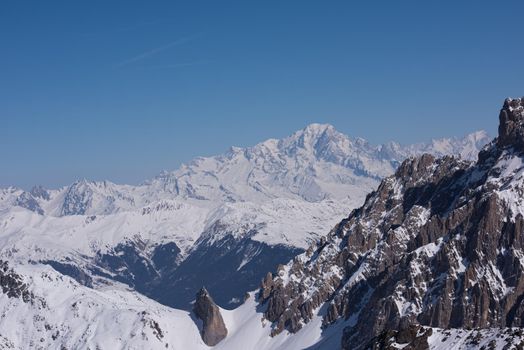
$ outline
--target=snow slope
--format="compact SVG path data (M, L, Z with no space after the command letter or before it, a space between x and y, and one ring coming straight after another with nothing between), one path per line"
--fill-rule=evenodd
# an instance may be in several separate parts
M196 350L211 349L200 339L199 324L189 312L168 308L122 286L114 285L98 290L87 288L68 277L59 274L48 266L36 265L15 266L13 273L26 285L31 296L26 302L21 297L8 297L6 293L0 293L0 349L153 349ZM270 336L271 324L263 319L263 314L255 301L255 294L251 292L249 297L243 305L232 311L220 309L229 335L213 349L222 350L238 350L249 349L272 350L332 349L340 347L340 333L345 323L333 324L326 330L321 329L321 317L317 316L297 333L291 334L286 332L274 337ZM430 349L470 350L494 344L493 349L502 349L509 344L518 345L524 340L522 331L515 329L464 330L458 329L445 330L433 328L433 333L429 339ZM398 344L398 349L403 349L402 344Z
M15 272L27 286L32 296L28 302L0 293L0 348L11 349L169 349L193 350L210 349L201 340L198 325L190 313L166 307L121 286L114 285L104 289L96 290L85 287L68 277L59 274L48 266L36 265L16 266ZM270 337L271 324L263 324L261 312L257 312L254 294L251 292L250 298L240 307L233 311L221 310L228 330L228 337L213 349L304 349L316 343L322 338L320 332L320 318L306 327L300 334Z

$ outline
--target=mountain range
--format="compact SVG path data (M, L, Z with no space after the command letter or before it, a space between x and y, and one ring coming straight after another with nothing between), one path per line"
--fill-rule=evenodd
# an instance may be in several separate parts
M166 172L137 186L82 180L56 191L37 187L27 191L11 187L0 191L0 348L121 349L335 349L518 349L524 346L523 222L524 218L524 99L507 99L500 112L499 136L491 141L484 132L476 132L462 139L445 139L405 147L394 143L378 146L340 134L332 126L313 124L283 140L269 140L247 149L233 148L224 155L198 159L172 172Z
M351 138L339 132L331 125L313 124L281 140L271 139L247 148L232 148L225 154L207 158L198 158L174 171L165 172L137 186L115 184L108 181L96 182L81 180L60 189L51 190L38 186L26 191L14 187L0 190L0 258L23 263L43 263L89 287L96 288L119 282L168 306L189 309L197 291L205 285L220 305L233 308L241 303L244 293L258 287L261 278L276 265L287 262L325 234L352 209L362 204L366 194L378 186L380 179L391 174L405 158L429 152L437 156L455 154L470 160L490 140L485 132L476 132L460 139L445 139L405 146L393 142L375 147L361 138Z

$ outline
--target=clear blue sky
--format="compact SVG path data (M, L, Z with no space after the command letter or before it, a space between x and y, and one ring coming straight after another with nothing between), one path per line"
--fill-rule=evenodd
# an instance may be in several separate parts
M282 137L312 122L331 123L342 132L378 143L393 140L408 143L444 136L457 136L482 128L495 135L498 112L505 96L524 96L523 1L197 1L38 1L8 0L0 1L0 184L27 187L36 184L55 187L83 178L136 184L164 169L174 169L195 156L219 154L232 145L246 146L271 137Z

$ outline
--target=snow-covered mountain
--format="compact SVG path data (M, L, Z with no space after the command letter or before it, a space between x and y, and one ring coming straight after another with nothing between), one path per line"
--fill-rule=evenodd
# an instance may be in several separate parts
M425 143L403 146L395 142L374 146L360 138L351 138L337 131L330 125L312 124L282 140L271 139L248 148L232 147L227 153L214 157L198 158L174 171L164 172L139 186L119 185L107 181L97 182L81 180L59 190L47 190L39 186L27 192L14 188L0 189L0 206L5 207L17 205L41 214L52 216L91 215L104 215L135 210L164 199L180 199L200 206L213 207L226 203L249 202L259 203L278 198L292 199L311 202L319 202L326 199L349 199L355 205L360 204L367 192L375 187L380 179L391 174L405 158L426 153L442 156L448 154L460 155L466 159L474 159L479 150L489 141L489 136L483 131L473 133L461 139L440 139Z
M156 290L164 286L163 293L175 293L174 283L208 258L211 262L205 268L221 263L220 256L249 257L239 261L239 271L259 257L263 249L257 242L270 249L279 246L258 237L263 227L241 226L249 216L236 216L237 225L228 226L224 212L238 213L238 205L248 205L242 212L247 215L265 205L272 207L277 199L234 201L207 210L203 230L183 252L170 235L161 245L152 242L160 236L155 230L126 238L125 232L138 225L140 231L162 222L167 229L182 222L172 222L172 211L180 210L190 216L195 203L207 200L184 195L147 204L139 210L120 210L108 215L42 215L18 206L5 206L1 223L4 262L0 262L0 346L8 348L92 348L209 349L212 343L216 349L434 349L518 349L524 345L524 301L523 257L524 99L505 101L500 118L499 137L483 149L475 162L448 156L440 158L426 154L405 160L393 175L386 177L360 206L288 263L267 274L257 291L243 295L241 305L232 311L219 308L205 289L199 292L192 312L171 309L139 294L125 284L113 281L128 275L165 273L162 268L172 269L164 279L151 281ZM341 203L345 196L315 201L291 195L282 202L295 201L294 209L284 206L272 218L297 209L297 220L307 220L302 209L302 204ZM62 260L43 261L64 249L74 251ZM4 204L17 198L16 189L3 191ZM143 223L139 215L152 217L151 222ZM105 230L111 238L95 238ZM67 248L75 244L83 253ZM27 259L21 259L22 254L33 254ZM97 254L90 256L87 247ZM193 265L183 266L194 258ZM230 271L219 266L223 274ZM150 293L159 301L161 296Z
M29 191L14 188L0 189L0 257L19 262L43 262L89 286L105 285L110 281L119 281L167 305L186 308L200 287L205 284L221 306L239 305L244 292L256 288L262 276L279 263L285 263L323 235L352 209L362 203L367 193L376 188L381 178L391 174L405 157L427 152L439 155L451 153L470 157L489 140L485 132L477 132L462 139L443 139L424 144L402 146L396 143L374 146L359 138L350 138L328 125L313 124L281 140L272 139L247 148L231 148L227 153L214 157L198 158L174 171L166 172L137 186L115 184L108 181L96 182L81 180L61 189L53 190L35 187Z
M296 333L317 317L322 316L324 329L339 328L340 345L344 349L429 349L433 344L424 327L445 329L450 328L460 329L524 327L524 202L522 198L524 191L524 99L507 99L501 111L498 137L479 153L478 161L474 163L448 156L437 159L429 154L406 160L393 175L383 180L378 188L367 197L363 206L355 210L325 237L289 263L280 267L275 275L270 274L265 278L260 294L261 304L266 306L265 319L271 322L273 335L289 332ZM496 341L484 347L488 349L517 349L524 345L520 339L517 345L506 339L499 348ZM480 340L472 343L470 348L481 349ZM460 339L459 343L466 348L468 339ZM505 338L503 331L498 338ZM520 328L515 334L523 334Z
M272 325L264 317L263 311L258 304L256 293L249 293L244 303L234 310L218 309L227 332L226 337L213 347L206 345L201 336L203 325L192 312L172 309L119 285L113 285L97 290L83 286L71 278L58 273L49 266L36 265L11 266L0 260L0 280L2 284L0 292L0 349L64 349L137 350L141 349L162 350L168 349L179 350L238 350L249 349L272 350L296 350L311 349L330 350L340 348L340 336L343 324L322 329L322 318L317 316L296 333L283 333L271 337ZM482 348L491 349L517 349L524 340L524 334L520 328L499 328L470 330L462 329L443 329L428 327L419 327L409 332L393 332L375 340L378 349L406 349L405 339L422 339L428 343L431 350L470 350ZM425 349L422 347L412 347L409 349Z

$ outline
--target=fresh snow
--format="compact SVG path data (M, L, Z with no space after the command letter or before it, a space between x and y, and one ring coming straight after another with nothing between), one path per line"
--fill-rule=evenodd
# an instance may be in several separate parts
M0 326L2 338L15 349L39 348L44 349L65 347L72 349L167 349L193 350L209 349L201 339L197 323L189 312L172 309L157 303L137 293L115 285L99 290L91 289L81 285L69 277L61 275L48 266L36 265L25 265L15 267L16 273L21 274L33 295L33 300L27 304L17 298L8 298L6 294L0 294ZM329 340L327 334L321 334L321 317L317 316L299 332L293 335L286 333L270 338L271 324L262 319L263 314L257 310L258 305L255 300L255 293L251 293L246 302L235 310L220 310L228 331L227 337L213 349L250 349L295 350L304 349L321 341L325 342Z
M471 158L490 138L482 131L460 139L443 139L424 144L402 146L393 142L375 147L361 138L351 138L337 131L331 125L313 124L281 140L272 139L247 148L232 147L228 152L214 157L198 158L174 171L165 172L137 186L82 180L54 191L38 188L28 191L12 187L0 190L0 258L9 261L24 278L35 298L32 304L0 294L0 348L59 348L63 343L67 348L138 349L208 349L200 337L197 325L189 313L161 305L115 282L90 289L38 262L48 260L69 260L74 262L109 251L119 244L129 241L141 242L147 250L164 243L174 242L181 250L182 259L203 242L210 244L228 235L241 238L247 235L252 239L269 244L305 248L325 234L354 208L361 205L367 193L375 189L381 178L391 175L404 158L428 152L436 155L453 154ZM262 321L262 310L257 309L253 292L244 304L232 311L221 310L230 334L215 349L303 349L314 345L321 350L339 346L340 336L329 336L346 325L339 322L323 333L321 329L322 316L318 315L294 335L284 333L270 338L271 324ZM416 210L409 214L418 225L428 220L429 211ZM340 277L340 271L335 268L328 271L329 276ZM365 278L365 267L351 279ZM315 289L311 285L304 295L309 297ZM250 261L248 253L238 268ZM401 187L394 189L399 195ZM371 228L375 223L365 223Z
M73 259L78 255L92 256L98 252L104 253L121 242L139 240L152 247L161 243L175 242L184 256L205 236L210 244L228 233L239 238L248 234L252 239L272 245L281 244L305 249L362 202L366 195L378 185L379 179L392 173L401 160L409 156L429 152L439 155L445 153L464 154L466 149L478 149L489 140L485 132L478 132L461 139L449 139L435 140L430 143L405 146L393 143L374 147L363 139L351 138L324 124L313 124L281 140L271 139L248 148L231 148L227 153L214 157L198 158L174 171L166 172L138 186L119 185L106 181L96 182L81 180L69 186L56 190L35 189L29 192L11 187L0 191L0 256L35 261L68 257ZM219 224L222 230L213 230ZM45 215L38 215L40 209Z

